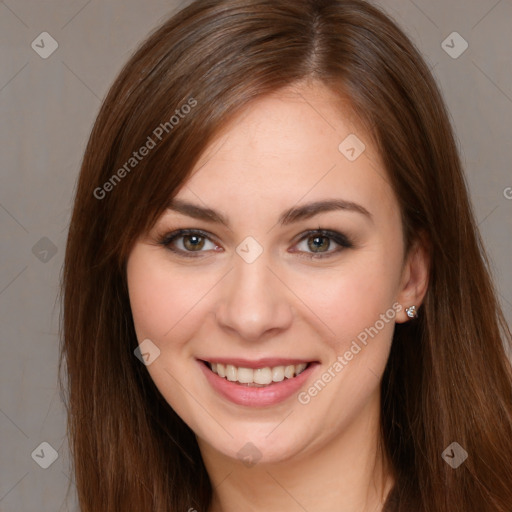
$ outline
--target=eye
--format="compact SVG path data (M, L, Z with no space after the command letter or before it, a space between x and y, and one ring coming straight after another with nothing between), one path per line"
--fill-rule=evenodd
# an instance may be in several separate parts
M159 243L174 252L181 253L186 256L195 257L195 253L202 253L211 250L219 249L219 246L210 240L209 235L199 230L183 229L164 235L159 239Z
M319 230L310 231L304 235L296 246L300 250L292 252L301 252L306 254L306 257L313 258L319 258L331 256L347 248L352 248L353 244L346 236L341 233L334 231L322 229L317 229ZM333 244L339 246L334 250L329 250Z
M351 248L354 246L347 237L341 233L335 231L319 229L306 232L294 247L299 248L289 251L292 252L303 253L303 257L317 259L331 256L347 248ZM199 257L203 255L202 253L213 250L215 251L222 250L220 246L211 240L211 235L200 230L188 229L181 229L159 237L158 243L165 247L173 252L186 257ZM329 250L333 245L338 246L333 250Z

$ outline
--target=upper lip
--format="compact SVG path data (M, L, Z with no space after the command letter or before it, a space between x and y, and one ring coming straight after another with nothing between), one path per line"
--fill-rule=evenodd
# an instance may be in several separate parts
M306 359L286 358L263 358L255 360L251 360L240 358L223 358L213 357L211 358L202 358L201 360L208 363L220 363L226 365L232 365L237 367L257 369L258 368L272 367L305 364L315 362L315 361Z

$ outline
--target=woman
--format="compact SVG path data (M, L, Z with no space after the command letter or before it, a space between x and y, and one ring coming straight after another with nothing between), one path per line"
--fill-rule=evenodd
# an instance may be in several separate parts
M69 233L63 280L64 308L61 364L66 363L70 441L81 511L229 511L233 510L398 511L511 511L512 505L512 370L505 350L512 341L497 300L471 208L446 109L429 70L409 40L382 12L361 0L211 0L192 3L154 32L125 66L112 87L96 120L82 164Z

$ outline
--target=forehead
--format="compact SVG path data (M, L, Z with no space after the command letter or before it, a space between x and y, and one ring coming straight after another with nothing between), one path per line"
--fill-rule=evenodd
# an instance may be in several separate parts
M348 104L326 87L318 84L290 87L254 101L223 128L205 151L192 172L191 177L177 195L180 199L197 200L219 209L240 209L245 212L262 210L283 209L298 202L339 198L369 204L379 202L386 208L396 206L393 192L379 156Z

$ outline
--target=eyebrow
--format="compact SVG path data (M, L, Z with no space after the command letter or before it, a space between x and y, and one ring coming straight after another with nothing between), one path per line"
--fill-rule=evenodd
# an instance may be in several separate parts
M353 202L340 199L334 200L326 200L307 203L299 206L295 206L283 212L280 216L278 222L282 227L299 221L311 218L321 213L339 210L360 213L373 222L372 214L361 205ZM197 219L210 222L221 223L229 227L229 221L220 213L212 209L193 204L179 199L172 199L166 209Z

